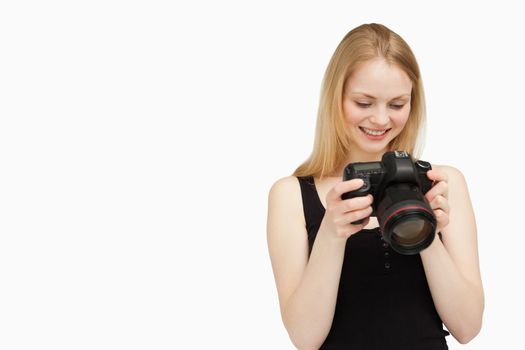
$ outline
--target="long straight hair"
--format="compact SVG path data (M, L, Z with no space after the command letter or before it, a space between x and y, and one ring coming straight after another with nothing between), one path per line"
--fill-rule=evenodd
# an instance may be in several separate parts
M312 176L321 178L332 175L344 166L348 156L350 141L345 130L342 103L345 82L359 66L365 62L378 57L384 58L389 64L394 65L404 71L412 82L411 101L411 109L408 120L400 134L388 144L388 150L405 150L417 159L421 153L425 120L425 104L423 87L419 67L412 51L406 42L397 34L384 25L372 23L359 26L347 33L338 46L332 56L324 75L320 97L313 150L309 158L294 171L293 176Z

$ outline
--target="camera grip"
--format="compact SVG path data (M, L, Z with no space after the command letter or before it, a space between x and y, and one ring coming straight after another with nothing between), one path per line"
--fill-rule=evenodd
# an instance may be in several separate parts
M371 184L369 178L362 178L362 179L364 183L362 187L356 190L343 193L341 197L343 200L358 197L362 197L366 196L370 193L371 189ZM352 222L352 224L362 224L365 220L366 219L363 219Z

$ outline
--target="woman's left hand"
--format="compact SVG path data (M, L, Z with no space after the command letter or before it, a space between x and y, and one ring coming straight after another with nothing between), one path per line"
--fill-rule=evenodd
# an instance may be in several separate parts
M441 232L442 229L448 225L449 221L449 215L450 209L448 199L448 176L442 169L433 169L427 172L427 176L429 179L434 181L434 185L425 195L425 197L429 202L437 221L436 233Z

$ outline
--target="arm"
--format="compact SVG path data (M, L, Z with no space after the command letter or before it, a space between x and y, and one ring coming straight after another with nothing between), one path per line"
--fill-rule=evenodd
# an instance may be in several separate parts
M269 194L267 232L268 246L278 293L281 315L291 340L296 347L303 350L318 349L326 338L331 327L334 314L347 236L360 230L366 223L354 226L349 232L346 224L346 234L336 235L331 225L321 225L311 252L310 258L308 258L308 243L299 184L295 177L287 177L276 182L272 187ZM354 211L347 219L353 221L371 214L367 209ZM334 205L331 205L332 209L328 209L323 220L331 216ZM332 204L339 194L331 190ZM341 190L348 191L348 184L337 187ZM361 203L365 202L366 198L361 198Z
M477 242L476 224L466 182L461 172L453 167L436 167L431 177L439 182L428 192L426 196L435 212L443 239L436 238L431 245L420 253L431 293L438 313L449 331L460 343L465 344L475 337L479 332L481 328L484 305L484 296L480 273Z

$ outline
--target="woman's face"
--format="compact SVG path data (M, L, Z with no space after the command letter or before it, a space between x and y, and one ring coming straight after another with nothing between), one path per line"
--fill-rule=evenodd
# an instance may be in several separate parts
M407 74L396 66L389 65L382 57L365 62L346 80L343 98L343 108L346 127L351 141L351 147L350 152L355 161L369 159L379 160L382 154L387 151L388 144L401 132L407 121L410 113L410 104L412 84Z

